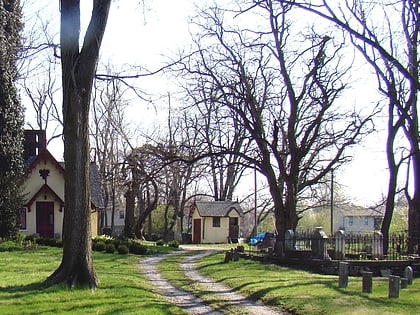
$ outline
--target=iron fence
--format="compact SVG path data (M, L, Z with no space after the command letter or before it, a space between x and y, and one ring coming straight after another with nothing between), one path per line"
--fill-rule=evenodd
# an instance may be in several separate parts
M407 233L394 233L389 235L388 240L388 248L383 248L384 258L390 260L397 260L406 259L408 255L420 255L420 238L412 238L413 249L409 252L409 238ZM362 234L350 233L345 235L345 255L347 259L372 259L373 234ZM293 238L294 251L312 251L314 241L320 241L315 239L313 233L307 232L296 232ZM335 236L326 238L327 248L330 253L334 253L336 244Z

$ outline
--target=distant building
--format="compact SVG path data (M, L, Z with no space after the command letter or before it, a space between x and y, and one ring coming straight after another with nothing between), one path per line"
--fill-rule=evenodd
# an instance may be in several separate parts
M334 207L334 211L335 222L334 231L343 230L347 233L368 233L372 232L376 230L380 230L383 219L383 210L378 208L366 208L358 206L352 205L342 205Z
M211 202L195 202L191 208L190 216L192 224L192 242L196 244L201 243L215 243L238 242L240 235L240 220L243 215L243 212L238 202L230 201L215 201Z

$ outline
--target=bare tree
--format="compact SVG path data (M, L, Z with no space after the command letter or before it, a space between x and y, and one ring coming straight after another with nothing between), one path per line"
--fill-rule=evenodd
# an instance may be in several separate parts
M120 174L121 167L125 154L130 146L130 142L127 142L129 136L128 123L126 122L125 111L127 104L124 98L124 94L127 90L117 78L113 78L106 80L95 80L95 88L93 94L92 118L90 127L91 135L94 145L94 151L95 159L98 163L101 181L101 185L104 196L104 203L105 209L101 219L101 228L109 228L112 236L114 232L114 218L117 205L123 204L122 200L123 192L123 180ZM112 74L112 71L108 65L107 72Z
M419 129L417 104L419 86L419 59L418 46L420 31L420 19L419 2L410 0L394 1L380 1L381 5L358 0L345 0L340 7L331 6L327 1L305 1L292 4L314 13L342 28L350 37L353 43L374 70L377 76L379 91L388 99L388 132L386 144L386 154L388 162L389 178L385 215L381 230L384 235L385 251L387 250L388 234L396 198L399 169L404 160L410 159L412 167L408 167L408 177L413 179L414 190L410 195L406 179L405 189L409 207L409 249L412 253L417 242L417 251L420 251L420 196L420 150L418 138ZM409 154L401 153L400 141L396 141L401 134L405 137Z
M87 285L92 289L97 288L98 280L93 264L92 255L91 225L90 218L91 213L89 171L90 163L89 134L89 112L92 88L100 48L110 8L110 0L93 1L93 9L90 22L87 28L82 47L79 46L80 26L80 0L62 0L60 4L61 20L61 32L60 36L63 95L64 159L66 164L65 181L65 208L63 226L63 255L61 263L57 270L45 281L47 285L65 283L72 287L78 285Z
M59 63L59 45L54 42L56 35L52 30L51 22L40 15L42 8L37 12L32 11L34 5L26 0L23 6L25 13L25 25L24 40L19 63L20 76L18 81L21 88L21 94L24 100L28 100L30 104L24 104L29 108L28 112L35 115L27 115L27 123L31 129L43 129L41 130L53 129L48 143L57 138L62 137L62 119L61 106L56 102L58 88L57 85L59 73L58 67Z
M214 200L232 200L235 189L248 165L247 161L243 160L238 152L240 152L245 155L249 152L251 142L246 132L239 122L238 117L229 109L203 94L205 91L205 82L199 82L195 85L187 84L185 88L193 105L186 109L189 113L191 124L195 124L195 127L200 145L197 159L200 155L207 163L209 182Z
M191 76L190 84L202 90L203 101L211 100L229 110L252 140L252 155L233 151L254 166L265 176L273 200L277 231L281 236L288 229L295 229L299 218L297 212L298 197L321 180L333 169L349 161L350 157L346 150L360 140L369 130L370 117L363 118L351 109L344 109L338 101L345 88L346 67L340 67L340 42L335 47L330 37L312 32L305 34L292 31L292 25L288 19L291 7L280 2L268 1L259 1L236 12L215 8L201 12L200 32L196 42L198 53L183 64L183 70ZM229 15L243 19L256 19L256 29L230 27L226 20Z

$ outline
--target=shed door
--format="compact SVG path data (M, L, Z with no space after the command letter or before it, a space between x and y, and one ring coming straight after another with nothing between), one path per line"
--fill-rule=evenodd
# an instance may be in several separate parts
M229 218L229 238L231 242L238 242L239 234L239 221L237 217L233 217Z
M193 222L193 234L192 243L196 244L200 244L201 242L201 219L194 219Z
M36 233L41 237L50 238L54 238L54 202L36 202Z

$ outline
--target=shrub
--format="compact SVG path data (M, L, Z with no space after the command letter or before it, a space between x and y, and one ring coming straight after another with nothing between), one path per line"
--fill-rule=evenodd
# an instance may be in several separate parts
M180 244L179 243L177 240L173 240L169 242L168 245L170 247L174 248L178 248Z
M35 242L40 238L36 236L38 235L33 234L31 235L27 235L25 238L26 241L35 243Z
M110 243L106 244L105 252L106 251L108 253L114 253L115 251L115 247L113 243Z
M14 242L20 246L23 246L25 241L25 236L23 234L19 234L19 232L13 239Z
M1 243L0 244L0 250L1 252L8 251L18 251L23 250L23 245L18 244L14 241L5 241Z
M156 243L157 246L164 246L165 244L165 242L161 239L159 240L157 240Z
M105 243L102 241L98 241L93 243L93 250L98 251L104 251L106 247Z
M129 249L126 245L122 244L119 246L118 247L118 253L121 255L125 255L129 253Z
M129 245L129 252L133 254L140 255L145 255L147 251L147 247L146 246L135 242L131 242Z

